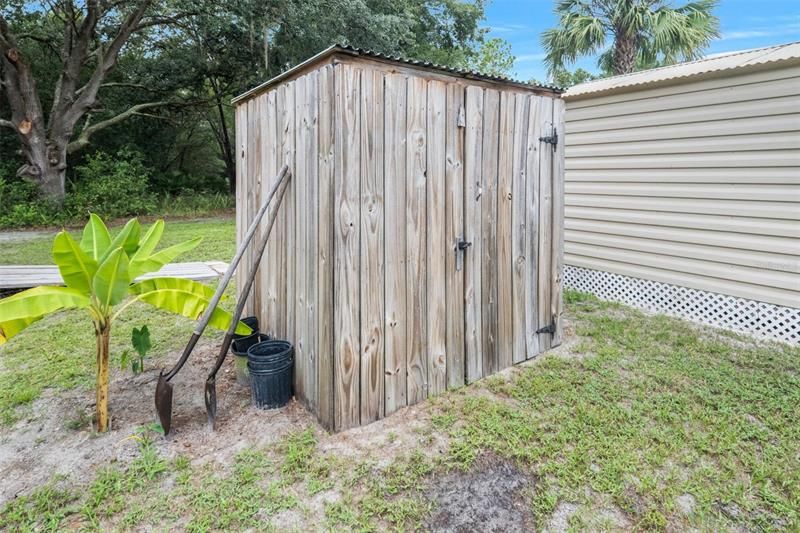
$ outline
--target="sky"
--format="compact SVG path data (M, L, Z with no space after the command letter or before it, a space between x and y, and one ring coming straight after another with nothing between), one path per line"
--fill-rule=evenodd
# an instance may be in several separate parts
M800 0L721 0L715 12L720 20L721 38L713 42L707 51L708 54L727 52L800 41ZM502 38L511 44L512 52L516 59L513 77L525 81L532 79L547 81L546 68L543 61L544 55L540 42L540 35L543 30L555 26L557 19L553 12L555 0L494 0L487 7L485 24L490 30L490 36ZM596 58L586 58L578 61L571 69L579 67L597 73ZM688 0L679 0L670 2L673 6L686 4Z

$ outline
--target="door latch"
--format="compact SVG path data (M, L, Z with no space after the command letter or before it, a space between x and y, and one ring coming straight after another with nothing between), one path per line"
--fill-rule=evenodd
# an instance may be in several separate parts
M463 267L464 259L465 254L460 252L464 252L473 244L467 241L463 238L457 238L454 252L456 257L455 258L455 263L456 271L461 271Z

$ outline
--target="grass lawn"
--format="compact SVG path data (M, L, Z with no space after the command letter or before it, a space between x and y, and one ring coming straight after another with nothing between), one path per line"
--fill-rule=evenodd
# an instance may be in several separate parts
M166 222L164 235L160 247L166 247L199 236L205 237L198 247L180 257L179 261L231 260L235 252L235 222L232 217L189 221L179 220ZM51 253L53 238L58 231L53 231L52 236L34 238L26 240L3 242L0 257L0 265L53 264ZM80 242L82 231L76 229L69 232ZM149 225L143 224L143 234ZM121 229L121 224L115 229Z
M432 399L427 406L428 418L404 454L387 461L384 451L398 436L389 432L372 444L372 456L345 459L327 444L337 439L313 428L300 428L270 449L244 448L229 469L218 471L183 456L167 460L143 436L139 458L126 468L111 466L101 470L90 487L73 487L57 479L30 495L11 501L0 513L0 529L23 529L32 527L141 528L185 529L192 531L279 528L271 519L294 511L311 529L350 530L414 529L421 526L437 505L429 487L445 474L470 476L489 458L514 465L533 481L520 496L539 530L561 514L569 531L623 529L684 531L799 530L800 521L800 349L772 343L760 343L661 316L648 316L631 309L568 291L567 311L575 332L567 346L507 372ZM75 372L76 378L87 378L89 365ZM442 453L431 451L444 438ZM18 372L7 365L2 375ZM320 494L336 494L320 503ZM358 442L359 431L346 438Z
M81 310L69 310L48 317L35 324L0 348L0 425L8 425L24 413L24 407L39 396L44 388L64 389L78 386L93 387L95 359L95 343L91 320L86 312ZM153 343L152 357L157 358L184 345L192 328L192 321L151 307L145 304L133 304L112 327L111 350L112 357L119 358L124 349L131 349L130 341L132 329L146 324L150 330ZM235 223L232 218L207 220L167 222L160 247L166 247L202 235L204 239L198 247L178 258L179 261L220 260L229 261L235 253ZM52 236L25 241L3 243L2 264L52 264L50 255ZM222 305L232 306L231 298ZM217 333L209 329L207 335L212 336ZM74 235L79 239L79 232L75 230ZM227 294L233 294L231 285Z

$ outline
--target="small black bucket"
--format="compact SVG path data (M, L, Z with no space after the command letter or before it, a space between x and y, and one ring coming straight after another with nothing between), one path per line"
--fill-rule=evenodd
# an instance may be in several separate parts
M293 345L285 341L272 340L261 342L250 347L248 351L248 368L250 379L252 401L257 407L265 409L272 409L284 406L291 399L293 390L293 366L294 360Z
M251 328L252 331L251 334L258 333L259 331L259 322L257 316L248 316L239 320ZM242 338L247 336L245 335L233 334L234 339Z
M270 340L270 336L266 334L253 334L233 341L231 347L231 351L234 357L235 373L237 383L245 387L250 387L250 382L249 373L247 363L248 362L247 351L249 347L261 342Z

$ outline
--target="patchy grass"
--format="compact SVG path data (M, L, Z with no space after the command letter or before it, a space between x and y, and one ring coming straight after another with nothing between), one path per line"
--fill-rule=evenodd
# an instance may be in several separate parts
M496 378L486 382L495 395L452 395L443 412L452 441L449 465L468 470L479 452L488 451L531 465L540 480L531 506L543 520L561 500L591 506L596 495L606 495L638 528L649 529L696 527L704 530L737 529L800 529L800 423L800 350L777 344L747 342L747 348L737 339L662 316L648 316L630 309L570 293L570 308L576 324L580 357L543 356L536 364L517 372L509 381ZM690 495L696 504L687 517L675 502L683 495ZM575 517L578 529L592 526Z
M94 379L95 357L95 340L91 322L87 312L80 310L69 310L48 317L34 324L0 348L0 425L7 425L18 419L21 413L19 408L37 399L45 388L64 389L91 386ZM131 329L147 324L150 331L153 347L145 364L181 347L187 340L193 322L186 318L158 310L145 304L134 304L112 325L111 352L116 367L123 350L130 349ZM184 260L231 260L235 246L234 221L226 219L200 222L168 222L161 246L166 247L202 234L205 238L200 246L179 259ZM35 241L4 243L3 263L26 263L47 262L52 238ZM222 306L232 307L234 290L231 283L226 294L230 297ZM206 334L211 338L219 334L210 328Z
M574 293L567 293L568 311L577 334L569 345L515 370L443 395L431 402L432 419L403 454L387 462L382 448L365 457L344 459L325 451L318 440L330 438L310 429L296 431L268 449L244 449L227 469L192 464L186 456L167 461L157 456L144 438L139 457L126 471L114 467L100 471L89 488L65 487L62 479L7 504L0 512L0 529L63 529L68 526L101 529L268 530L293 528L280 520L288 512L301 519L298 528L360 531L421 529L435 504L428 491L433 477L449 469L472 473L482 455L513 461L535 481L524 496L539 529L560 513L569 530L787 530L800 530L800 349L769 343L759 343L660 316L651 316ZM436 434L448 437L444 455L432 452L426 437ZM397 439L396 427L386 437L387 443Z
M198 247L180 257L178 261L195 261L216 260L229 261L235 253L235 220L231 217L188 221L167 221L163 238L160 246L165 247L203 235L203 240ZM26 265L53 264L51 253L53 238L58 231L54 229L51 236L1 243L3 252L0 256L0 265ZM82 230L71 228L70 232L78 241L81 237ZM110 228L112 233L122 227L126 221L123 220ZM145 230L148 225L143 223Z

